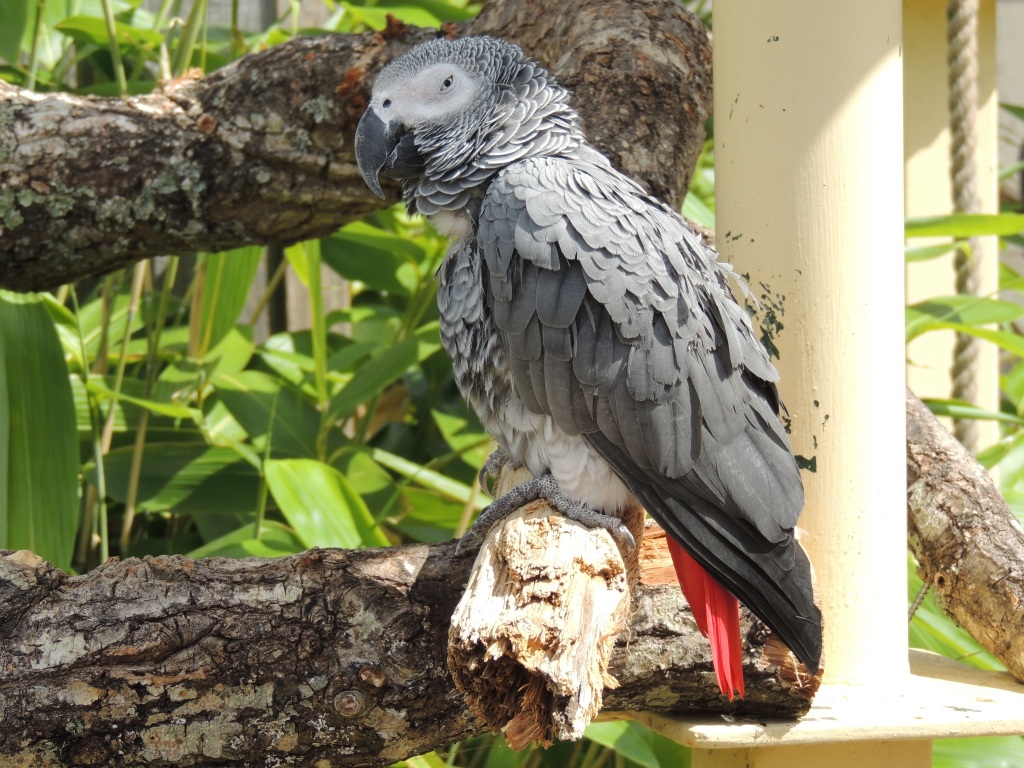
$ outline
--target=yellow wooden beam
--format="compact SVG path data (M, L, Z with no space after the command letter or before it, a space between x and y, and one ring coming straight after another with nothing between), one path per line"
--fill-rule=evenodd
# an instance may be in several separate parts
M836 685L823 687L808 714L796 722L786 721L756 722L739 719L730 723L721 718L675 720L646 713L632 715L667 737L699 750L767 748L784 748L835 743L851 748L855 744L869 743L878 744L910 740L927 742L933 739L975 736L1010 735L1024 733L1024 687L1009 674L983 671L929 652L914 650L910 655L912 674L904 680L870 694L862 689ZM904 763L867 762L860 765L903 767Z

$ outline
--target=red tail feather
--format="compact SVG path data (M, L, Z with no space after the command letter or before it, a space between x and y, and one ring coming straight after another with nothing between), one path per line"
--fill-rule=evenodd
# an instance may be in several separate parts
M667 537L670 552L678 579L700 631L710 641L713 663L720 689L732 701L736 690L742 699L745 693L742 665L742 643L739 626L739 604L737 599L723 587L678 544L671 537Z

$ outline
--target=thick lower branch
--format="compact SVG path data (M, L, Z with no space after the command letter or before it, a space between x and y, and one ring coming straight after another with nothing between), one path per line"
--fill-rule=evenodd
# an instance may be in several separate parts
M112 562L84 576L71 577L26 552L0 554L0 758L20 765L177 766L270 766L288 758L290 765L382 765L486 731L454 688L446 664L449 621L467 580L474 557L455 557L453 544L356 551L318 550L274 560L166 557ZM760 625L748 621L747 702L732 706L717 693L705 640L697 633L677 586L643 584L635 591L629 630L617 638L609 666L620 687L604 691L605 709L679 713L696 711L793 716L806 709L808 697ZM644 554L652 579L665 579L664 555Z
M185 77L166 83L155 94L125 99L34 93L0 82L0 286L21 290L40 290L123 267L148 256L204 250L215 251L252 243L290 242L322 236L383 205L364 185L353 160L353 132L366 103L373 78L383 63L438 31L396 25L386 32L301 38L242 58L205 78ZM445 33L496 33L509 37L548 64L563 81L577 87L577 103L596 143L658 195L677 201L687 184L703 139L703 123L710 110L710 49L704 27L673 0L590 2L570 6L550 0L506 0L488 4L482 17L468 25L447 27Z
M937 604L954 620L1000 660L1019 679L1024 680L1024 568L1024 532L985 469L948 432L921 401L907 389L907 418L908 526L910 547L917 561L919 576L933 587Z

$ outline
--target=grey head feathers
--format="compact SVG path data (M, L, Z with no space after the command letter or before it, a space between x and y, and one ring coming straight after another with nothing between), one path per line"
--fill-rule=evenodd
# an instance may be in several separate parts
M429 216L441 211L461 210L482 195L482 188L500 168L527 157L570 151L586 143L566 90L516 46L491 37L481 36L449 40L441 38L423 43L388 64L375 81L367 111L373 121L379 120L393 140L410 134L419 161L416 179L405 178L400 148L389 165L385 156L379 169L381 174L404 180L404 195L412 209ZM357 137L357 158L361 146L372 142L361 124ZM376 179L366 178L372 189Z

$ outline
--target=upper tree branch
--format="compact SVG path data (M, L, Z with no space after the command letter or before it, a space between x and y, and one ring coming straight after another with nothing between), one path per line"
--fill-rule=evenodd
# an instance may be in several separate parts
M148 256L202 250L220 250L250 243L289 242L321 236L383 204L367 190L353 161L353 135L378 68L410 46L438 32L397 26L387 33L303 38L245 57L202 79L188 77L165 83L157 93L125 100L57 94L37 94L0 82L0 286L23 290L43 289L116 269ZM550 65L563 82L576 89L579 108L596 143L656 194L676 201L685 188L703 137L703 123L710 109L710 50L703 26L673 0L559 3L554 0L508 0L489 4L481 17L463 29L452 26L446 32L496 33L513 40Z

